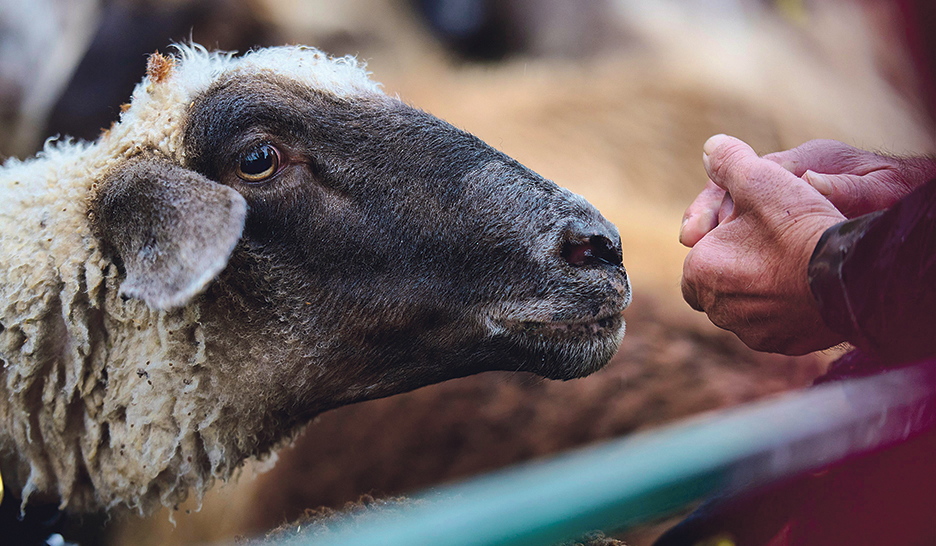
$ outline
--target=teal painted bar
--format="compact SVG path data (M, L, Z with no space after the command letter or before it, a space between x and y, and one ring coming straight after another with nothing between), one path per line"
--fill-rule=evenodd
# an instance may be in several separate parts
M593 530L618 531L674 512L712 494L740 491L831 464L845 457L893 444L935 425L936 414L936 366L928 364L866 378L832 383L735 409L706 415L671 426L486 475L468 482L437 488L414 498L421 500L399 513L374 515L314 539L301 537L282 542L291 546L417 546L422 545L477 546L487 545L542 546L574 538Z

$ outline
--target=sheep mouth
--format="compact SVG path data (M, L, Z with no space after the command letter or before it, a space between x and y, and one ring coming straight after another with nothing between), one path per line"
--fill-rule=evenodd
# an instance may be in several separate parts
M615 334L623 326L624 320L621 312L611 314L593 319L561 321L546 321L515 319L508 319L499 321L501 326L512 333L524 335L538 335L561 339L593 339Z
M495 339L500 339L505 343L503 355L510 355L515 365L509 369L516 371L528 371L550 379L567 380L586 376L603 368L614 355L623 339L625 326L622 309L587 318L563 320L542 320L538 317L502 317L498 320L491 317L489 324Z

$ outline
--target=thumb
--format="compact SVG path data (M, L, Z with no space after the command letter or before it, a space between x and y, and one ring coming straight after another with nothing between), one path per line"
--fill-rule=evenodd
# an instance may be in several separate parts
M779 164L799 178L808 170L827 173L840 173L865 174L890 161L889 159L875 154L858 149L844 143L833 140L812 140L791 149L768 154L763 157Z
M876 171L863 176L848 174L825 174L808 170L802 175L802 179L824 196L846 217L851 218L888 207L902 196L900 189L905 186L892 179L895 175L890 171Z
M736 138L721 134L710 137L703 146L703 164L708 175L713 183L730 194L736 203L744 199L754 191L759 191L763 185L776 185L780 180L788 177L795 179L791 174L776 163L764 160L746 143Z

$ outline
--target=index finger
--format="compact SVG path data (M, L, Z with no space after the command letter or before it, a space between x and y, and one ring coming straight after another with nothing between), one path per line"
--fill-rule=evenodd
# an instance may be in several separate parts
M680 243L688 247L694 246L701 238L718 225L718 211L726 194L724 190L709 180L705 187L685 211L679 236Z

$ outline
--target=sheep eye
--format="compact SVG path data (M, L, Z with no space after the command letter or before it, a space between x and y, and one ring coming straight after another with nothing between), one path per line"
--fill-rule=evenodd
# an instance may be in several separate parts
M245 181L254 183L262 181L269 178L277 173L281 162L279 153L276 148L267 144L253 149L243 156L237 168L237 176Z

